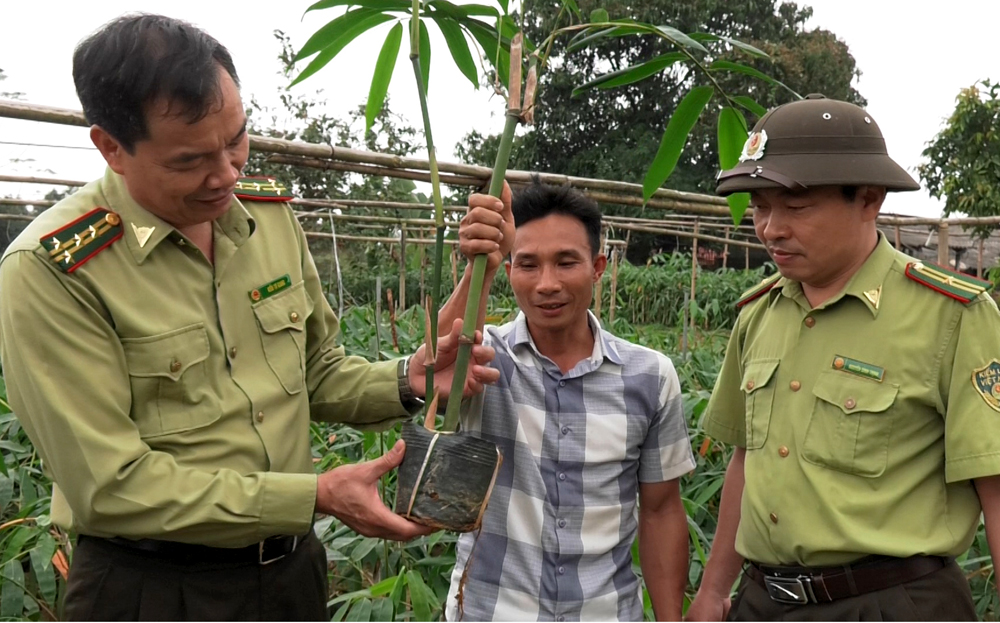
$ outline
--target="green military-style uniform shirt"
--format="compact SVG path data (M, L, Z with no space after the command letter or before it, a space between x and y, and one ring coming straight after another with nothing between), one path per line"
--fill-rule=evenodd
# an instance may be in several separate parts
M731 335L724 363L707 410L705 431L714 438L746 448L745 481L736 549L743 557L764 565L835 566L874 554L903 557L917 554L955 556L969 549L982 511L971 479L1000 473L1000 312L983 289L947 279L925 285L905 275L924 268L896 250L880 235L877 247L841 294L812 309L799 283L778 277L772 288L744 308ZM949 291L968 294L966 303L944 295Z
M214 223L214 265L178 231L135 203L118 174L108 173L40 215L8 248L0 264L0 351L11 404L54 481L52 520L63 528L94 536L162 539L226 547L246 546L274 534L305 534L312 521L318 480L312 466L309 419L360 425L386 423L406 413L399 399L395 362L372 364L347 355L335 343L339 324L327 302L303 233L287 204L234 200L228 212Z

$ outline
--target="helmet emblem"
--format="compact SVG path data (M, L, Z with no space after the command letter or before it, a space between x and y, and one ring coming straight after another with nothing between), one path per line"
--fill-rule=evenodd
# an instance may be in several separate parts
M764 156L764 150L767 140L767 136L766 131L762 130L761 131L750 134L744 145L742 153L739 159L740 162L751 160L755 161Z

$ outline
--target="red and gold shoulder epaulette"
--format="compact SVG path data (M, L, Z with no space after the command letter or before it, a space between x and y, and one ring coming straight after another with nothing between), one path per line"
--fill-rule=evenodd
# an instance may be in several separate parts
M234 194L237 198L252 201L268 201L287 202L293 198L289 190L274 178L266 177L241 177L237 182Z
M780 272L766 279L743 294L736 304L739 309L744 306L760 297L772 289L780 278Z
M102 208L97 208L72 222L42 237L39 241L48 252L50 258L64 273L71 273L123 236L123 229L120 217L115 213Z
M992 283L936 264L927 264L920 262L912 262L907 265L905 272L909 278L937 292L966 304L972 302L981 293L992 289Z

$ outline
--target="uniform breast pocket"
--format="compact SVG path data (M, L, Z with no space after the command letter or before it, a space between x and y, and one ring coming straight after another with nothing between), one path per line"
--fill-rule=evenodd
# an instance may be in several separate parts
M897 412L892 408L898 392L898 386L855 377L835 370L829 370L820 374L813 391L816 399L803 445L803 457L812 464L864 477L878 477L886 470L889 442Z
M306 343L305 322L313 306L304 287L304 282L300 282L292 287L273 296L253 304L253 310L257 320L265 358L269 367L287 393L294 394L301 392L305 384L305 363Z
M741 387L745 394L746 422L746 449L751 450L763 447L767 437L773 404L775 387L774 376L779 363L777 359L753 360L746 365Z
M141 437L147 438L195 429L211 424L221 417L221 408L218 398L213 391L206 368L210 350L207 332L203 324L200 323L165 333L141 338L123 338L122 343L128 367L132 392L132 415Z

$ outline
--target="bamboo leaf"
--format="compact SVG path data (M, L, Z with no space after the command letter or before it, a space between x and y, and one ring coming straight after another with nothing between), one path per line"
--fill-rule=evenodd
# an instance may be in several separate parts
M749 206L750 198L750 194L746 192L739 192L727 196L727 202L729 206L734 225L738 226L743 218Z
M12 479L6 476L0 476L0 513L4 510L13 498L14 483Z
M32 572L41 594L47 604L55 605L57 596L57 582L55 576L55 571L51 563L51 554L47 557L41 548L34 548L29 555Z
M691 89L680 102L668 123L657 153L644 178L643 187L644 201L648 201L656 191L668 178L676 166L689 134L695 123L714 93L714 88L710 86L699 86Z
M592 10L590 14L590 22L595 23L601 23L609 21L610 17L608 11L603 8L597 8Z
M757 117L762 117L766 114L767 110L750 97L742 95L740 96L734 96L732 99Z
M643 80L662 71L667 67L677 62L688 58L682 53L674 52L661 55L646 62L635 65L613 72L609 72L574 89L573 96L595 87L603 89L622 86Z
M382 110L398 55L402 36L402 23L398 21L388 34L377 59L365 110L366 118L366 134L371 128L375 119Z
M346 616L345 621L362 621L366 622L371 620L372 608L372 603L370 599L365 598L355 602Z
M580 32L592 34L571 41L567 47L567 52L572 52L581 49L594 42L607 37L617 37L650 32L649 28L643 25L631 24L623 24L623 25L604 28L595 27Z
M509 84L509 66L510 62L509 47L509 40L505 41L496 30L477 20L468 19L461 22L483 49L485 56L496 71L501 84Z
M19 559L11 559L2 568L2 589L0 589L0 618L12 620L19 620L23 618L24 600L24 575Z
M747 125L744 116L736 109L728 106L722 108L719 115L717 129L719 161L720 167L724 170L730 169L737 164L743 147L748 137Z
M713 41L722 41L728 43L734 47L748 53L753 56L761 58L770 58L768 54L756 47L741 41L727 37L708 33L691 33L690 37L698 42Z
M400 574L396 576L394 586L393 586L389 595L389 599L395 604L401 603L404 588L406 583L406 568L404 565L400 570Z
M409 571L407 574L407 584L409 588L411 603L416 620L421 621L431 621L431 600L436 598L424 582L420 574L416 571Z
M797 97L801 97L799 94L783 83L754 68L735 62L723 60L716 60L708 68L709 71L721 71L725 70L738 72L753 77L760 79L770 84L782 87Z
M349 11L329 22L314 33L306 42L293 58L293 62L297 62L315 54L335 43L337 39L365 18L378 13L379 12L371 9L363 8Z
M437 25L445 39L452 57L457 67L470 81L477 90L479 86L478 77L478 71L462 29L452 21L445 19L434 19Z
M368 15L345 31L332 43L321 51L313 60L292 82L289 87L293 86L314 74L326 65L345 47L359 35L368 30L387 21L394 19L391 15L379 13L369 13Z
M381 598L374 600L371 613L371 621L394 621L394 604L389 598Z
M655 28L668 39L677 45L697 50L703 52L709 51L697 41L688 35L673 27L665 25L662 25Z
M431 59L430 39L424 19L419 19L419 62L421 71L421 75L425 96L429 91L429 78Z
M494 7L480 4L467 4L457 5L447 0L432 0L428 3L435 8L444 11L451 12L456 15L466 17L475 16L499 18L500 14ZM507 12L505 8L504 15Z
M390 594L395 585L398 580L398 576L393 576L383 580L380 582L369 587L370 595L373 597L381 597Z
M582 16L581 12L575 0L562 0L562 4L572 12L577 18L581 18ZM507 12L505 9L505 13Z
M317 10L321 10L339 6L356 6L380 10L393 10L408 11L410 8L410 3L405 0L322 0L315 3L306 9L305 13Z

